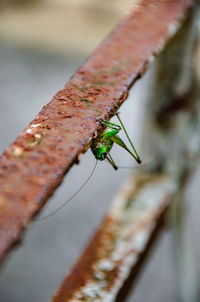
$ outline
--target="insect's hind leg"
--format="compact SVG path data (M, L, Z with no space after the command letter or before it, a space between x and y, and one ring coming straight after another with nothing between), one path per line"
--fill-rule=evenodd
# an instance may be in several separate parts
M121 130L121 127L120 126L110 122L102 120L104 121L100 122L108 128L103 132L102 137L107 140L108 139L112 138L115 135Z
M125 128L121 119L120 118L118 113L116 113L116 115L125 133L127 138L128 138L130 144L136 156L136 161L140 164L142 162L134 146L133 145L133 144Z
M115 143L117 144L129 152L129 154L131 154L135 160L136 160L138 164L141 164L141 162L140 158L135 155L126 145L121 138L117 135L113 135L110 139Z

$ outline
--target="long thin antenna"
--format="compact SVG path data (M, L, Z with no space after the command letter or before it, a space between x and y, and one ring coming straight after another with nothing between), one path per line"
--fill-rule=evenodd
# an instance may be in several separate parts
M52 216L62 209L65 205L71 201L83 188L88 182L92 176L96 168L98 161L96 160L94 167L92 170L92 172L90 174L81 186L72 196L56 209L54 210L50 213L45 216L38 219L35 220L37 221L41 221L51 217Z
M138 163L141 163L141 160L134 146L133 145L133 144L124 126L120 118L118 113L116 113L116 115L125 133L128 139L130 144L131 144L132 148L135 153L137 157Z

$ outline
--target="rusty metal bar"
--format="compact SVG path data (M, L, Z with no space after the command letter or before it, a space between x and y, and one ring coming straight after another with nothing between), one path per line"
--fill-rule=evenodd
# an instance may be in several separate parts
M115 29L92 54L82 67L78 70L62 90L58 92L50 102L42 110L30 124L19 136L16 140L2 155L0 161L0 260L1 262L10 249L20 238L22 232L63 179L64 175L74 162L78 162L79 156L89 148L92 139L97 135L97 131L101 130L100 118L107 119L114 115L118 108L128 96L128 91L135 80L141 77L150 62L161 50L166 42L175 32L180 23L194 2L193 0L158 1L152 0L144 0L138 4L137 9L122 20Z
M117 194L112 203L103 222L77 263L52 300L54 302L75 302L88 301L92 302L109 301L114 301L120 289L129 275L132 268L136 268L140 259L140 255L144 252L158 224L159 219L165 211L169 204L171 199L177 188L172 179L164 174L154 173L155 174L145 172L129 178L125 182L121 191Z

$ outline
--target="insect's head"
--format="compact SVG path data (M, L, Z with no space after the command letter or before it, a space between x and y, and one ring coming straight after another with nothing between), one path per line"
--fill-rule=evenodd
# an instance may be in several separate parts
M107 152L103 152L102 154L101 152L101 160L105 160L107 156Z

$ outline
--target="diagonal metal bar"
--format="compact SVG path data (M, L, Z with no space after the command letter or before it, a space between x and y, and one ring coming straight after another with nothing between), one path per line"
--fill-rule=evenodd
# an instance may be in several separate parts
M70 302L93 301L97 302L106 301L115 301L121 288L131 272L135 274L138 272L138 264L144 251L145 251L155 231L159 225L159 220L166 210L177 188L172 178L163 174L147 172L128 178L122 188L114 199L108 211L104 220L90 242L88 246L52 300L54 302ZM120 297L118 301L124 301Z
M0 159L0 262L9 250L20 238L22 232L34 216L38 212L60 183L68 169L78 160L80 155L88 149L92 140L101 127L99 118L109 119L128 96L128 91L135 80L141 77L150 62L162 49L165 43L174 33L187 12L193 4L193 0L158 1L152 0L143 0L132 13L125 17L111 33L92 54L82 67L78 70L62 90L58 92L50 102L42 110L30 124L19 136L13 144L4 152Z

